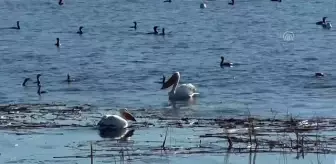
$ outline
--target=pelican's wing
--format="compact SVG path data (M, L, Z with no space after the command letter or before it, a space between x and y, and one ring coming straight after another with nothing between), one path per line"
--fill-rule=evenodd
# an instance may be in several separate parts
M195 93L196 92L196 88L193 84L189 83L187 84L182 84L181 87L182 85L190 90L190 92L191 92Z

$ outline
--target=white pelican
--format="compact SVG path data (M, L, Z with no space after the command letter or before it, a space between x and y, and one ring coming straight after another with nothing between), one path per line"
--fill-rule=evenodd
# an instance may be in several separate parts
M110 128L121 129L126 128L128 127L128 123L127 120L129 120L136 121L132 114L129 113L127 109L120 109L119 111L121 116L117 115L107 115L103 116L101 120L98 122L98 126L101 128Z
M180 78L180 74L179 72L175 72L167 82L163 83L162 88L160 89L164 89L168 88L173 85L173 86L172 90L168 93L170 101L171 100L187 100L193 97L194 96L199 94L200 93L196 93L196 87L193 85L189 83L187 84L182 84L178 86Z

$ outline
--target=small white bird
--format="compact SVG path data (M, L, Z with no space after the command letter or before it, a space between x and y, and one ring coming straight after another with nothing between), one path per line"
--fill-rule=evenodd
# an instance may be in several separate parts
M127 120L135 121L136 123L136 120L133 115L129 113L127 109L125 108L126 109L121 109L119 110L120 114L120 116L118 115L107 115L103 116L99 122L98 123L99 128L109 128L120 129L127 128L129 124L128 124Z

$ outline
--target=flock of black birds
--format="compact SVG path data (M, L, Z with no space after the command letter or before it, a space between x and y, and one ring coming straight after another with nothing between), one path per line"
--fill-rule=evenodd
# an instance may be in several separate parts
M48 92L46 91L41 91L41 84L40 77L42 76L41 74L37 74L36 77L36 81L34 83L38 84L37 85L38 90L37 88L37 94L40 95ZM23 84L22 82L22 86L26 87L27 83L27 82L31 80L30 78L25 78ZM69 83L72 81L73 81L70 77L69 73L68 75L67 73L67 79L65 80L68 84Z
M48 92L46 91L42 91L41 88L41 82L40 80L41 74L37 74L36 78L36 82L33 83L37 83L37 94L40 95ZM163 27L161 33L158 32L158 26L154 26L153 28L153 32L150 32L146 34L164 35L165 35L165 30ZM10 29L15 29L19 30L21 29L20 25L20 21L17 21L16 23L16 27L10 27ZM27 82L31 80L30 78L25 78L23 84L22 82L22 86L26 87ZM85 27L81 26L80 25L78 32L77 30L77 34L78 34L82 35L83 33L82 29ZM56 41L55 46L60 47L60 39L58 38L56 38ZM67 77L66 82L70 83L72 81L69 74L67 74ZM138 22L134 21L134 26L129 27L135 29L137 29L137 23ZM64 5L63 0L59 0L59 5ZM171 0L167 0L163 2L171 2ZM164 84L165 78L164 76L162 84L163 82Z
M324 28L328 28L329 29L331 28L331 24L327 21L326 20L327 17L323 17L321 21L316 22L316 25L320 25ZM41 74L37 74L36 79L37 77L37 81L33 83L37 83L38 91L37 89L37 94L40 95L44 93L47 93L47 91L41 91L41 83L40 78ZM162 28L162 32L160 34L158 31L158 27L160 26L154 26L153 28L153 32L146 33L148 34L161 35L165 35L165 28ZM233 65L233 63L229 62L224 62L224 58L225 57L221 56L221 60L220 65L222 67L232 67ZM16 22L17 26L15 27L11 27L11 29L21 29L20 25L20 21L18 21ZM82 29L85 27L81 26L80 26L78 32L77 30L77 34L82 35L83 33ZM60 43L60 39L56 37L56 41L55 46L59 47L61 45ZM324 76L324 74L319 72L314 74L316 77L320 77ZM31 78L26 78L22 84L22 86L26 86L26 84L30 79ZM134 25L129 28L133 28L135 31L137 28L137 23L138 22L134 21ZM70 83L71 81L70 76L68 73L67 76L66 82ZM227 4L231 5L234 5L235 1L234 0L230 0L232 1ZM63 0L59 0L59 5L64 5ZM165 82L165 76L163 76L161 84ZM171 3L173 1L171 0L166 0L163 2L167 2ZM272 1L281 2L281 0L270 0Z

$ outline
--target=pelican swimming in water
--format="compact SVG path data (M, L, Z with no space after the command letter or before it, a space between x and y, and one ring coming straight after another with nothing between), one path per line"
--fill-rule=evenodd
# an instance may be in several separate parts
M232 67L233 63L229 62L224 62L224 58L225 57L221 56L221 61L220 66L223 67Z
M161 89L164 89L168 88L173 85L173 86L172 90L168 93L170 101L171 100L187 100L199 94L200 93L196 93L196 87L193 85L189 83L187 84L183 84L179 85L180 78L180 74L179 72L175 72L170 78L169 80L168 80L164 83L163 84Z
M120 129L127 128L129 124L128 124L127 120L135 121L136 123L136 119L133 116L133 115L129 113L127 109L120 109L119 112L120 112L120 116L118 115L107 115L103 116L99 122L98 123L99 128L109 128Z

